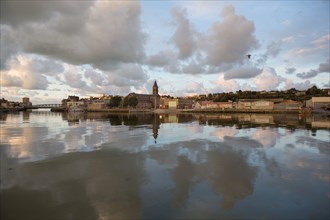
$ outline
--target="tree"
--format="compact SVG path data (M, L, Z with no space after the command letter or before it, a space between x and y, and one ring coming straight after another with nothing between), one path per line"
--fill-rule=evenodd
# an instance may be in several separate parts
M128 95L130 96L126 96L123 101L123 104L126 108L127 106L132 107L136 107L138 103L138 101L137 97L133 95Z
M130 96L128 100L128 104L130 107L134 107L135 108L137 106L138 102L138 100L136 96Z
M313 86L306 91L307 96L308 95L313 95L311 96L319 94L321 90L319 89L314 85L315 86Z
M114 98L113 96L109 102L108 106L111 108L115 107L119 107L122 99L120 96L114 96Z

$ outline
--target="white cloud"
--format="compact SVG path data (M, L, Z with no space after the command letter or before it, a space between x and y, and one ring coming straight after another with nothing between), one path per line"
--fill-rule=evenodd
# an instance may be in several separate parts
M330 38L330 34L326 35L325 35L311 42L311 43L316 45L329 44Z
M277 74L274 68L269 67L265 67L267 68L264 68L261 74L257 76L254 80L254 84L256 85L258 90L268 90L266 91L272 90L276 90L279 85L284 81L284 78L278 75Z
M177 56L181 59L185 59L191 56L196 48L195 35L196 34L190 22L187 18L187 14L185 10L180 10L176 8L172 9L172 14L175 18L176 21L178 25L176 30L172 38L176 46L179 50L179 55Z
M292 24L292 20L288 19L287 19L283 21L282 24L287 26Z
M283 42L289 43L287 42L294 42L295 41L295 37L294 36L291 36L283 38L280 40Z
M330 34L319 37L318 39L311 41L308 42L306 46L302 47L296 48L291 52L292 56L302 56L302 57L311 55L320 54L324 54L327 56L329 56Z
M293 88L294 88L301 91L306 90L309 88L310 88L315 84L310 84L312 83L308 80L307 80L303 82L299 82L295 83L290 79L286 79L285 82L285 87L282 89L287 90Z
M265 147L274 147L277 141L280 137L280 135L277 130L269 129L270 128L266 129L260 129L256 131L252 134L253 139L257 140L258 141Z
M207 64L211 65L216 66L223 64L233 64L237 62L241 62L249 51L258 47L258 42L255 37L254 34L255 29L253 21L248 21L245 17L236 15L233 6L225 6L222 11L223 21L214 23L203 40L204 44L203 46L206 53L206 60Z
M1 80L0 85L8 87L20 87L26 89L40 89L42 90L47 89L49 83L45 76L40 72L36 71L42 67L42 64L39 63L31 57L20 55L8 62L9 68L8 70L1 71Z
M216 92L225 92L238 91L240 88L240 86L238 82L232 79L230 80L226 80L224 77L224 75L220 75L217 79L217 80L212 83L216 85L216 86L213 90Z
M224 141L225 137L235 137L239 132L236 128L232 127L222 127L210 133L210 135L218 138L222 141Z
M246 55L249 51L258 47L258 42L254 35L254 22L248 21L245 17L236 15L233 6L225 6L222 11L223 20L214 23L204 35L195 31L192 24L188 18L185 10L172 9L172 15L175 17L177 26L173 35L172 39L179 51L177 56L174 51L168 50L161 51L154 55L150 56L146 63L155 66L162 67L165 71L173 73L200 74L213 74L228 70L237 64L241 64L246 60ZM180 60L190 58L184 62Z

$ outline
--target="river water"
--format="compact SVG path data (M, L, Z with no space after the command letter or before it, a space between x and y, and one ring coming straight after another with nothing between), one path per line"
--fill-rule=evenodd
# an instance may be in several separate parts
M295 115L214 114L210 115L186 114L182 115L77 113L77 114L56 113L44 111L33 111L1 115L1 186L0 197L1 219L250 219L329 219L330 147L330 119L324 116L302 117Z

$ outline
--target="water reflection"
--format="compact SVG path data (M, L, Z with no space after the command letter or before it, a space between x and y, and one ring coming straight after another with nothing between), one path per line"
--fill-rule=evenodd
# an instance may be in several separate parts
M141 114L110 114L88 113L71 114L46 112L27 112L19 114L9 114L2 118L0 135L1 141L1 211L1 218L64 219L148 219L237 218L300 218L329 218L329 165L330 148L329 143L330 133L328 129L313 128L312 123L316 121L329 123L328 118L299 118L299 116L226 114L216 115L191 114L173 115Z

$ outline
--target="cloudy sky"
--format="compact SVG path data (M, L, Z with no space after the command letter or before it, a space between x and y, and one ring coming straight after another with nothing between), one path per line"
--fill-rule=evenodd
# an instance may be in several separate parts
M320 88L330 88L329 46L330 42L329 1L182 1L72 1L15 1L1 1L1 97L17 101L28 95L33 103L58 103L69 95L77 95L82 97L95 96L99 94L125 95L130 92L149 93L154 80L157 80L161 93L177 96L245 90L283 90L293 88L303 90L315 85ZM247 54L253 55L248 60Z

